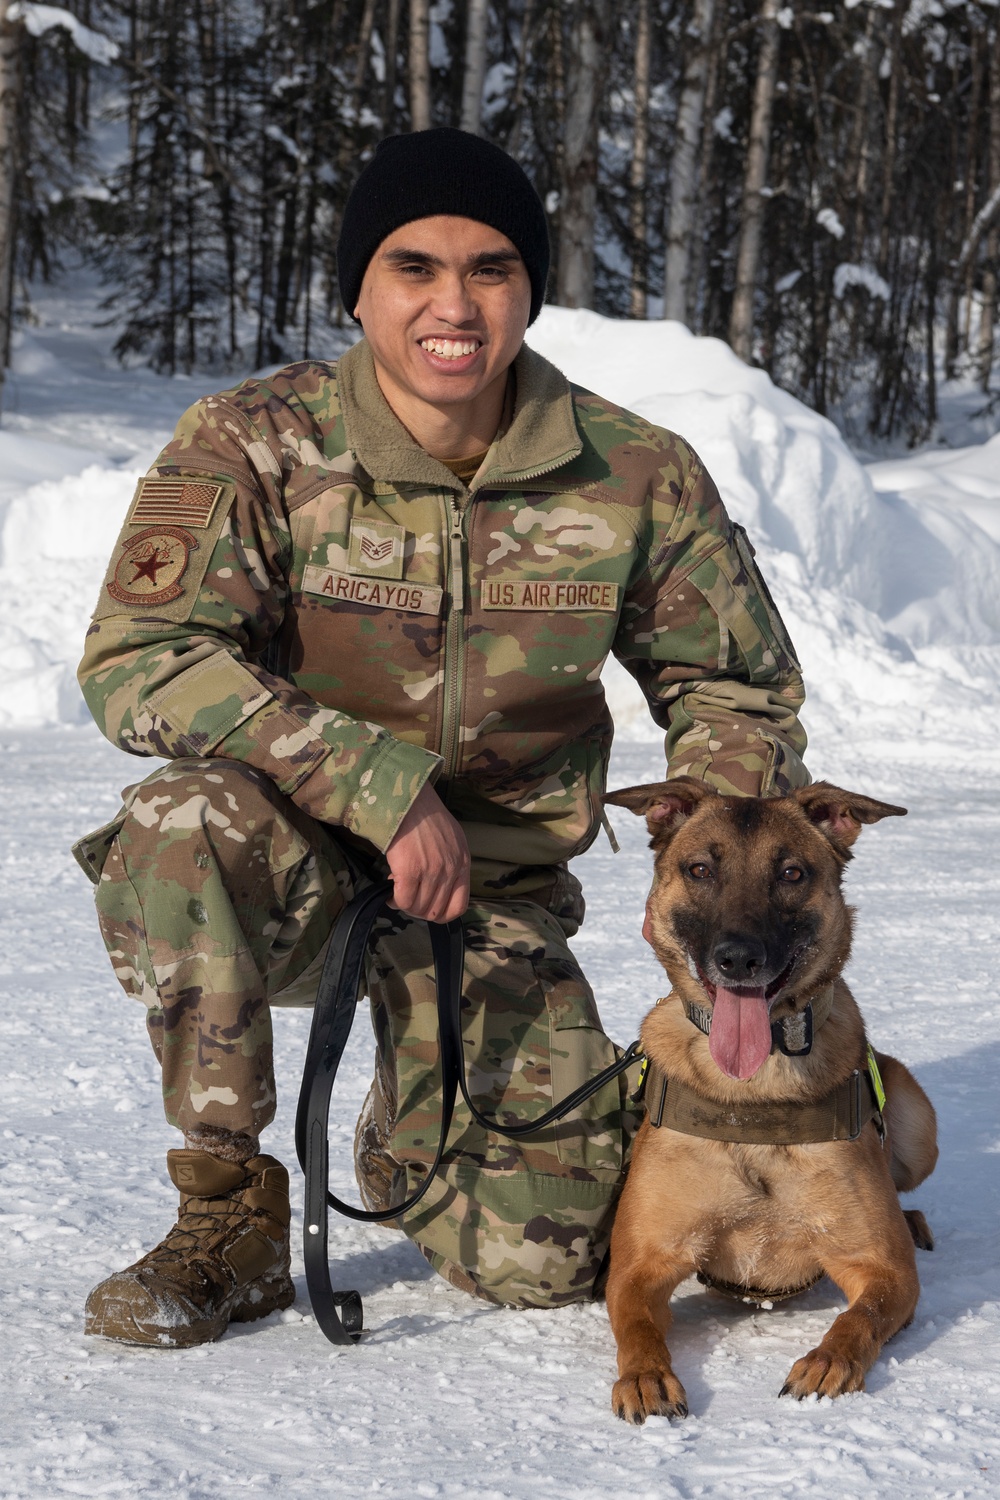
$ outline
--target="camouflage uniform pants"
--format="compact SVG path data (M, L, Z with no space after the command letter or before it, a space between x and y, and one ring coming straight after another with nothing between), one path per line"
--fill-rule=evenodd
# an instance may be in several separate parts
M297 809L266 776L238 762L178 759L127 792L120 817L79 844L75 852L94 880L101 928L117 977L128 994L146 1003L148 1031L162 1068L166 1117L183 1131L207 1125L258 1135L275 1113L270 1004L311 1004L333 921L354 892L385 874L385 867ZM459 1099L443 1170L419 1207L402 1226L434 1266L456 1284L498 1303L556 1306L590 1296L606 1249L632 1118L624 1105L625 1083L610 1082L574 1116L526 1141L511 1142L474 1124ZM566 942L584 914L579 884L563 867L531 868L476 861L466 927L463 1028L470 1089L481 1110L509 1124L535 1117L616 1057L602 1028L592 993ZM358 1133L356 1163L363 1199L372 1204L413 1191L435 1156L440 1115L436 1004L426 925L388 912L375 927L366 976L376 1038L375 1078Z

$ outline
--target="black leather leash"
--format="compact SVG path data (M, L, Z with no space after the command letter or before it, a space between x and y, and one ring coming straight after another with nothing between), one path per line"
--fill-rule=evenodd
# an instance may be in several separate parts
M358 1291L335 1292L329 1276L328 1207L359 1222L380 1223L396 1220L416 1206L430 1188L444 1155L459 1088L473 1119L487 1130L516 1140L533 1134L571 1112L641 1055L637 1039L619 1059L536 1120L517 1126L505 1126L483 1115L471 1102L467 1084L461 1028L462 983L464 974L464 935L461 922L428 923L435 973L441 1067L441 1131L434 1160L419 1188L399 1205L383 1210L363 1210L345 1202L329 1191L328 1121L333 1086L364 986L365 955L372 926L393 892L388 880L367 889L349 903L334 926L317 993L296 1115L295 1140L297 1157L305 1177L304 1258L308 1290L317 1322L328 1339L335 1344L351 1344L363 1329L363 1307Z

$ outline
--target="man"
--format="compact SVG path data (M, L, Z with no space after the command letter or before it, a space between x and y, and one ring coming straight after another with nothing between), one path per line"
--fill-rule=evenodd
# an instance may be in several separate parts
M803 782L799 670L741 531L731 525L705 469L682 440L570 384L522 341L543 300L549 252L543 209L521 169L498 148L455 130L432 130L384 141L350 196L338 248L341 291L366 335L336 366L306 362L195 404L137 492L102 590L79 675L100 727L124 749L172 762L126 794L122 814L77 850L95 881L103 934L122 987L145 1002L169 1120L185 1133L167 1168L181 1195L179 1221L159 1247L91 1292L88 1331L156 1346L196 1343L289 1303L287 1173L258 1143L274 1109L269 1003L309 1003L335 916L357 888L391 874L397 911L380 920L367 974L377 1045L375 1078L356 1133L356 1168L364 1202L391 1205L426 1172L436 1144L436 1014L425 919L464 918L468 943L464 993L467 1059L481 1105L507 1121L531 1119L614 1058L589 988L566 943L584 916L580 887L566 866L597 834L612 727L598 679L612 649L638 678L667 737L670 772L699 775L737 795L776 793ZM457 1115L443 1172L404 1227L433 1265L458 1286L510 1305L556 1305L590 1295L608 1240L629 1128L623 1090L614 1082L560 1126L516 1145Z

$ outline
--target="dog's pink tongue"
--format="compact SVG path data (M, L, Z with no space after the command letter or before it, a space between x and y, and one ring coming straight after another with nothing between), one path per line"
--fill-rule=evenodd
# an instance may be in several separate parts
M712 1058L722 1071L732 1078L746 1079L755 1074L769 1056L772 1042L769 1011L763 988L734 991L719 987L716 992L709 1038L709 1048Z

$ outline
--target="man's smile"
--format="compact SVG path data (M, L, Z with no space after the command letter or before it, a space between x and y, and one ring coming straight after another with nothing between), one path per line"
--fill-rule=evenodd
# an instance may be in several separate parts
M483 345L481 340L477 338L458 339L445 337L430 336L418 340L419 346L426 352L442 359L455 360L475 354Z

